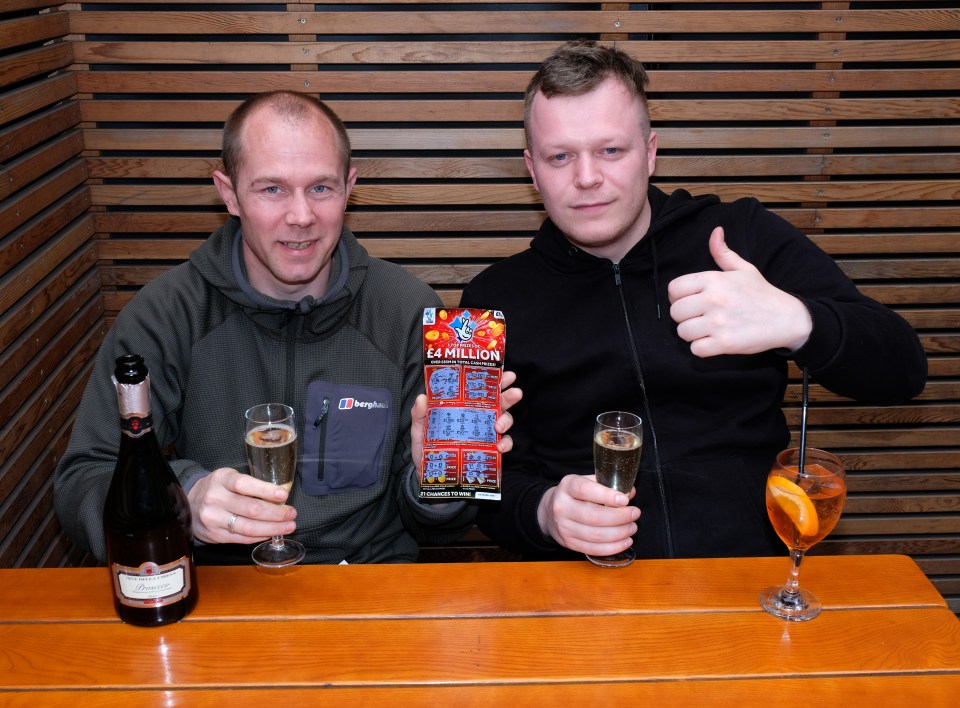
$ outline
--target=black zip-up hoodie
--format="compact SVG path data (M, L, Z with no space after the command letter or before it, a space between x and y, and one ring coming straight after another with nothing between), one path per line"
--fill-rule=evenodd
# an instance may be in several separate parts
M479 275L463 292L462 306L501 308L507 323L506 368L516 371L525 398L512 409L514 450L504 457L503 502L481 507L480 528L500 544L533 557L564 557L563 549L540 533L535 511L544 492L567 474L592 474L592 423L599 412L617 409L635 411L644 421L644 447L635 503L642 509L635 545L638 557L704 557L784 554L785 548L773 533L764 507L765 479L775 454L788 445L790 437L781 408L787 380L787 353L774 351L753 355L693 356L669 315L667 284L683 274L719 269L709 252L708 239L715 226L724 226L727 246L756 266L773 285L802 299L812 315L814 329L806 345L789 356L809 370L812 379L838 394L876 405L904 401L922 391L926 377L926 358L916 334L905 320L883 305L862 295L831 259L797 229L750 198L723 205L715 195L692 197L682 189L668 196L652 185L648 191L653 217L647 234L618 264L587 254L567 241L549 219L543 225L528 250L497 263Z

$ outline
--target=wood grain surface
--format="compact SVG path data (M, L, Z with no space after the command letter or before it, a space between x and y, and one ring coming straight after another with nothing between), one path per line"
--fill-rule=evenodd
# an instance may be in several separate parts
M678 705L698 696L730 704L797 692L816 700L874 697L881 706L890 696L923 698L923 705L939 705L960 690L960 623L917 565L905 556L815 556L805 560L800 583L820 595L826 610L813 622L791 624L768 615L756 604L759 590L786 577L787 558L637 561L627 569L605 570L583 562L390 565L380 566L303 566L277 572L250 567L200 567L200 603L186 621L150 630L126 625L114 617L106 568L0 570L0 702L4 705L115 705L134 701L139 705L250 705L275 699L294 704L331 699L342 705L463 705L571 703L604 705L633 696Z

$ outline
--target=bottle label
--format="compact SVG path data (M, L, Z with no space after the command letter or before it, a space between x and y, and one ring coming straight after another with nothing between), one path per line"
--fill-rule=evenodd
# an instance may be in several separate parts
M133 607L156 607L169 605L185 598L190 593L190 560L186 555L173 562L161 565L151 562L147 562L136 568L115 563L111 564L116 596L122 604Z
M117 390L122 432L131 437L139 437L152 428L151 411L151 391L150 377L147 373L142 381L135 383L122 383L117 380L116 375L111 378Z
M120 423L122 432L131 437L137 438L140 437L152 429L152 417L148 414L142 417L135 415L121 419Z

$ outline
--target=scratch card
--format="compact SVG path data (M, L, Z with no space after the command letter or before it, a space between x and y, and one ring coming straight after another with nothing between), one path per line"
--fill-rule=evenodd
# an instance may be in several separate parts
M501 496L501 459L496 447L499 436L493 427L500 412L500 390L505 344L505 322L500 311L466 308L425 308L423 320L424 369L428 407L420 482L420 498L459 498L499 500Z

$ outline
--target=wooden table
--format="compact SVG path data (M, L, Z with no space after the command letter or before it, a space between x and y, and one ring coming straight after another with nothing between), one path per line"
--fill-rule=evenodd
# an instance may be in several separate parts
M232 706L311 705L322 701L348 706L390 705L475 706L613 705L650 698L660 705L824 705L826 701L859 705L957 706L960 702L960 623L911 558L891 556L816 556L805 559L800 582L819 595L826 609L809 623L787 623L763 612L756 601L760 589L786 579L787 558L639 561L624 570L600 569L585 562L364 566L304 566L278 572L249 567L199 568L200 601L194 613L181 623L151 630L125 625L115 618L105 568L0 570L0 706Z

